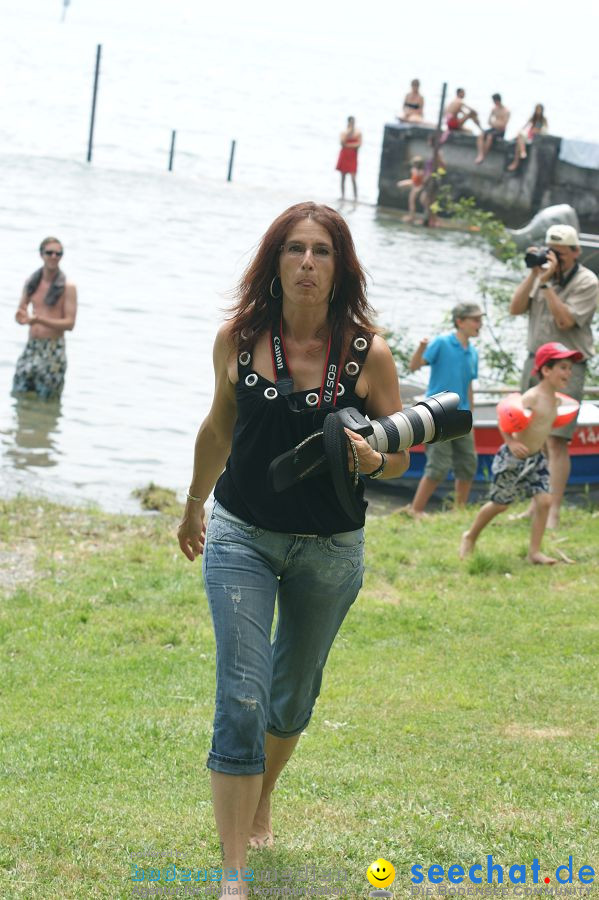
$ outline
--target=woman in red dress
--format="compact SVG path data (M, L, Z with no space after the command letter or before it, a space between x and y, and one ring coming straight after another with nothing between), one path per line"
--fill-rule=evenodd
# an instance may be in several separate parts
M347 174L351 175L354 197L357 201L357 186L356 179L358 150L362 142L362 133L355 128L355 117L349 116L347 122L347 129L341 133L340 139L341 147L337 163L336 168L341 174L341 197L345 198L345 178Z

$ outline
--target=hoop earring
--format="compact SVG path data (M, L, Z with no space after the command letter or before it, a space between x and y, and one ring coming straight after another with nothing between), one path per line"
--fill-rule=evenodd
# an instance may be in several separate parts
M270 287L270 295L273 299L277 300L281 299L282 295L282 285L279 276L275 275L271 282ZM274 284L278 279L280 287L280 292L276 294L273 289Z
M335 283L333 286L333 289L328 302L329 302L329 305L332 304L335 294Z

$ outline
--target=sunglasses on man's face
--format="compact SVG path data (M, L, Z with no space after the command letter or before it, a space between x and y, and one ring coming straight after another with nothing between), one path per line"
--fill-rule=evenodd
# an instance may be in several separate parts
M61 258L63 254L63 251L45 250L44 249L43 253L45 256Z

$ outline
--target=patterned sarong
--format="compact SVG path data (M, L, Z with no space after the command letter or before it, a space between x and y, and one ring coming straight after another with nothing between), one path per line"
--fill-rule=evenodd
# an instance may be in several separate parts
M12 394L20 394L32 391L44 400L58 397L62 392L67 365L64 336L56 339L29 339L22 354L17 361L12 390Z

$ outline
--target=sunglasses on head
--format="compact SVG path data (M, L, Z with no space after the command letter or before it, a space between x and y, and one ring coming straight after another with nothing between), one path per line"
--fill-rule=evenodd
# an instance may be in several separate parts
M63 254L63 251L45 250L44 249L43 254L43 255L52 257L53 256L58 257L56 258L61 258Z

